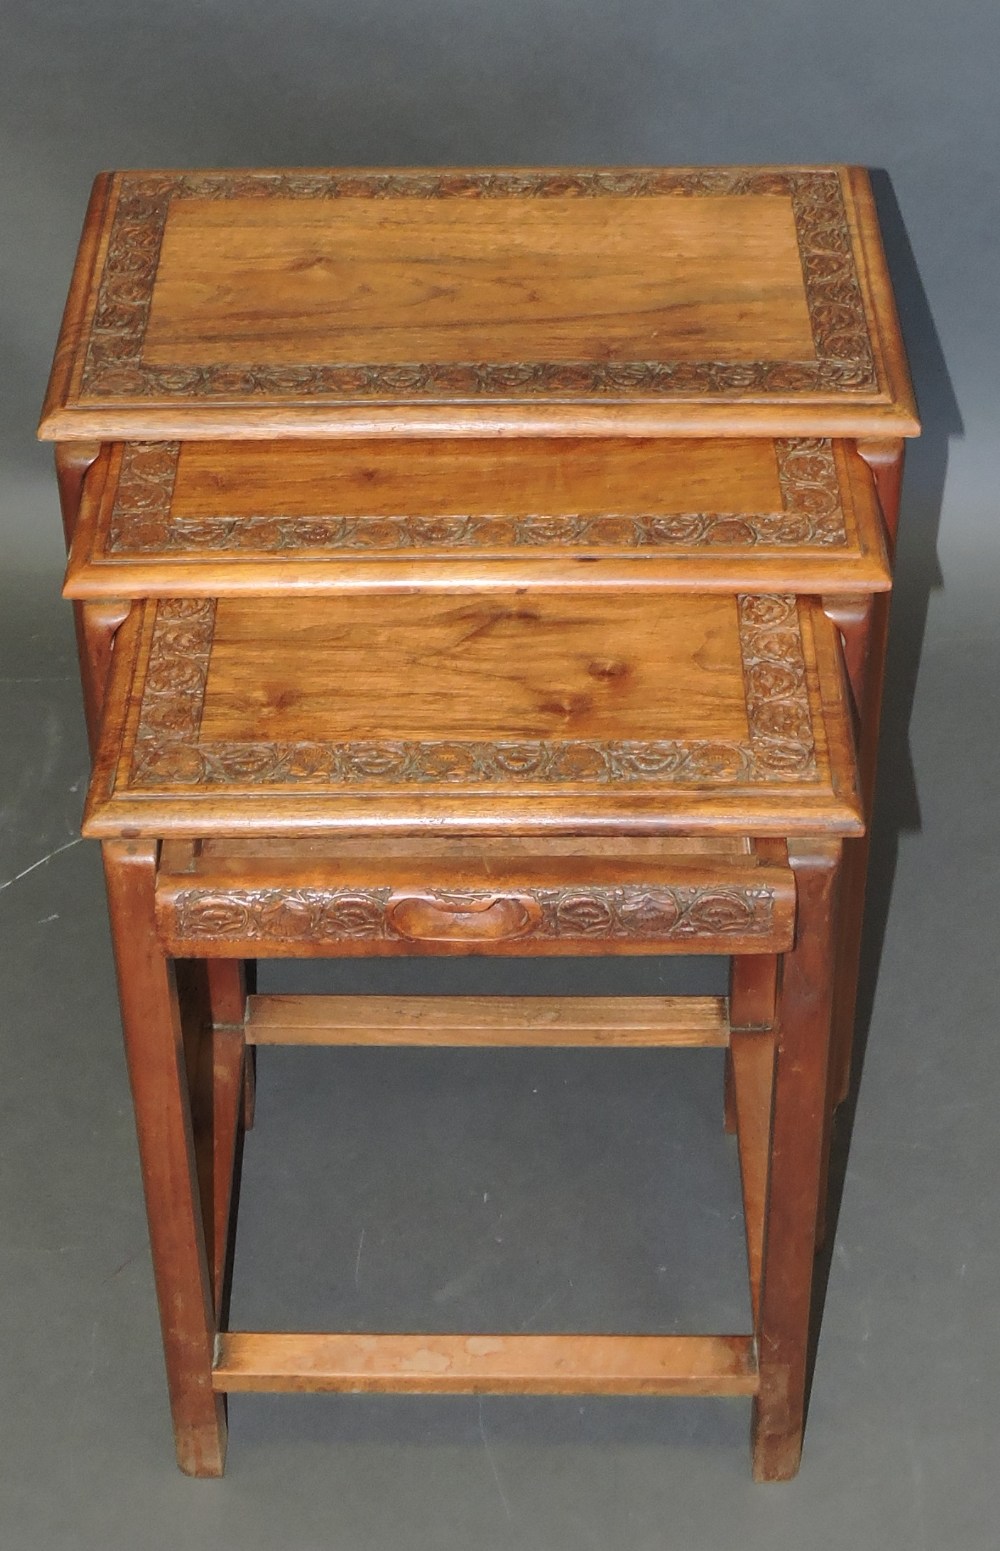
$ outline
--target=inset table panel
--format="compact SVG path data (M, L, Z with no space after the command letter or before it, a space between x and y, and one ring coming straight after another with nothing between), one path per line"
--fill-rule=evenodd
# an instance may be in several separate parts
M131 442L109 448L91 475L72 549L66 592L73 597L230 594L257 591L336 591L351 587L554 585L726 589L759 585L765 590L858 592L887 589L891 579L871 472L849 444L822 439L618 439L419 439L401 441Z
M538 593L529 595L347 594L337 599L159 600L136 605L116 645L109 702L85 826L92 835L321 833L331 828L513 830L772 833L861 831L851 729L836 631L815 601L785 596Z

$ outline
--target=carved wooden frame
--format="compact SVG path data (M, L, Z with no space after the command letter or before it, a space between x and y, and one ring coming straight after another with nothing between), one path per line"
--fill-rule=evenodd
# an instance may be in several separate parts
M869 392L880 387L840 180L835 170L636 170L632 171L413 173L130 173L122 175L83 366L80 395L85 399L192 397L229 400L249 395L405 400L564 398L621 398L823 391ZM710 361L439 362L206 365L147 366L142 355L163 233L173 200L394 198L733 197L764 195L790 197L800 251L806 302L816 354L808 360Z
M737 602L749 739L740 741L539 740L493 741L374 739L362 742L198 741L214 632L216 602L202 599L161 600L148 606L155 609L129 779L133 790L225 785L249 788L366 785L374 790L421 784L446 788L508 784L543 787L553 784L705 785L715 787L815 778L817 766L802 637L794 595L739 595Z
M496 550L578 546L604 551L658 548L814 546L828 549L847 545L847 534L832 441L822 438L776 439L775 446L782 511L774 513L696 512L677 514L606 513L598 516L569 514L397 515L288 515L270 513L179 518L171 509L181 442L126 442L109 520L107 551L113 554L156 554L182 551L286 553L296 551Z
M526 907L516 929L496 939L562 940L575 938L613 942L703 942L710 939L770 937L774 929L774 891L763 884L670 886L646 885L513 888L513 897ZM400 924L398 906L405 897L388 885L372 888L331 886L252 888L235 884L228 886L181 888L170 900L165 923L171 940L196 942L226 940L275 943L408 942L418 940ZM421 889L420 898L443 908L476 909L506 895L493 889Z

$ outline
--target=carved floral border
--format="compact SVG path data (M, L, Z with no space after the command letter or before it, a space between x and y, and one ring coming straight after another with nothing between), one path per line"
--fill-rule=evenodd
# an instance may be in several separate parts
M739 631L749 732L748 741L712 740L499 740L495 741L374 739L354 742L200 741L199 732L214 629L215 603L203 599L158 601L130 770L130 786L137 790L227 785L242 787L368 787L375 790L414 785L456 787L500 785L542 788L557 784L720 787L816 779L817 766L802 641L794 595L739 595Z
M517 938L659 941L694 941L715 938L769 937L773 929L774 893L769 887L751 884L691 886L630 885L606 887L516 888L516 897L530 899L538 908L537 918ZM233 888L193 888L180 890L169 905L168 929L175 939L194 941L210 938L281 943L356 941L414 941L395 924L392 904L400 897L392 887ZM469 906L487 903L498 897L496 890L421 891L420 897L445 905Z
M83 399L194 397L220 399L303 397L425 399L631 397L694 396L740 393L872 392L879 386L840 180L833 171L711 170L649 170L564 173L310 173L122 174L79 387ZM396 198L707 197L781 194L791 199L816 358L807 360L598 362L590 360L501 364L485 362L267 364L184 366L154 366L143 362L143 348L164 229L173 200Z
M126 442L109 521L107 547L110 554L161 554L192 551L274 553L320 550L378 553L411 550L497 550L578 546L605 551L705 547L843 547L847 538L834 452L829 439L800 438L775 441L782 511L774 513L723 513L559 515L540 513L518 516L504 514L415 516L249 514L245 516L177 517L171 510L181 442Z

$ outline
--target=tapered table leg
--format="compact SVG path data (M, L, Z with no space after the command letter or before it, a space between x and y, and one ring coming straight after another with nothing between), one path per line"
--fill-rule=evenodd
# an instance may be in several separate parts
M225 1462L226 1420L223 1399L212 1390L212 1361L216 1326L195 1156L191 1111L179 1010L172 967L159 946L154 922L155 842L112 841L104 844L105 867L125 1043L135 1114L178 1462L182 1470L194 1476L221 1476Z
M224 1310L234 1200L237 1194L240 1132L245 1104L244 1064L247 1052L244 1036L247 985L243 960L204 959L178 961L176 969L190 1092L195 1147L215 1311L220 1321Z
M247 986L245 967L243 960L206 960L203 965L208 978L211 1030L213 1116L213 1198L214 1208L212 1276L217 1310L222 1315L234 1196L237 1189L236 1162L238 1155L239 1128L244 1122L247 1080L246 1071L248 1054L244 1038Z
M783 959L777 1020L778 1027L758 1330L760 1389L754 1404L752 1435L754 1477L759 1480L791 1479L799 1468L804 1420L811 1295L816 1233L825 1181L823 1170L823 1139L827 1110L837 925L840 843L830 841L789 842L789 857L797 882L796 946Z
M845 842L843 883L843 927L838 959L832 1090L832 1104L839 1105L846 1098L850 1083L870 842L870 826L875 786L878 742L887 646L890 599L888 593L873 597L863 643L857 653L864 659L854 687L858 700L859 726L858 751L859 777L869 829L863 837ZM858 442L858 450L872 470L883 514L890 557L895 548L905 444L900 440Z

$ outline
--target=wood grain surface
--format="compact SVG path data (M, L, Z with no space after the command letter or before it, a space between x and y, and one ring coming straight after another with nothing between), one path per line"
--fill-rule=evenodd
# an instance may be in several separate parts
M45 438L434 434L742 434L911 435L918 430L866 176L858 168L782 168L127 172L100 179L90 210L41 425Z
M127 1063L134 1107L178 1463L186 1473L207 1477L223 1474L227 1436L225 1405L213 1391L211 1372L216 1325L179 1008L172 966L158 944L153 917L156 846L126 842L103 847Z
M678 1047L727 1047L730 1027L724 997L521 996L417 996L271 995L252 996L247 1009L246 1038L249 1044L328 1046L361 1045L414 1045L429 1046L645 1048Z
M103 734L85 819L87 834L310 834L338 828L418 831L428 826L472 830L783 834L795 829L858 833L852 734L835 631L817 604L784 596L638 595L626 600L568 593L452 598L418 593L333 599L169 600L138 605L119 633Z
M789 843L789 859L797 876L798 928L794 950L784 956L771 1103L760 1290L756 1301L760 1387L754 1406L752 1430L753 1470L757 1480L786 1480L797 1474L804 1423L816 1234L826 1183L823 1165L824 1135L830 1100L830 1057L835 980L841 845L832 841L805 840ZM758 1066L752 1080L737 1086L737 1095L745 1094L756 1113L744 1160L750 1162L767 1091ZM750 1200L758 1201L762 1170L753 1170Z
M406 441L134 442L108 447L88 483L69 563L65 593L75 598L200 595L413 587L460 589L513 586L726 589L840 592L885 589L891 580L871 471L848 444L822 439L617 439L410 440Z
M219 1335L213 1378L218 1391L473 1393L753 1395L758 1387L753 1342L750 1336L689 1336L462 1334L325 1334L233 1331Z

